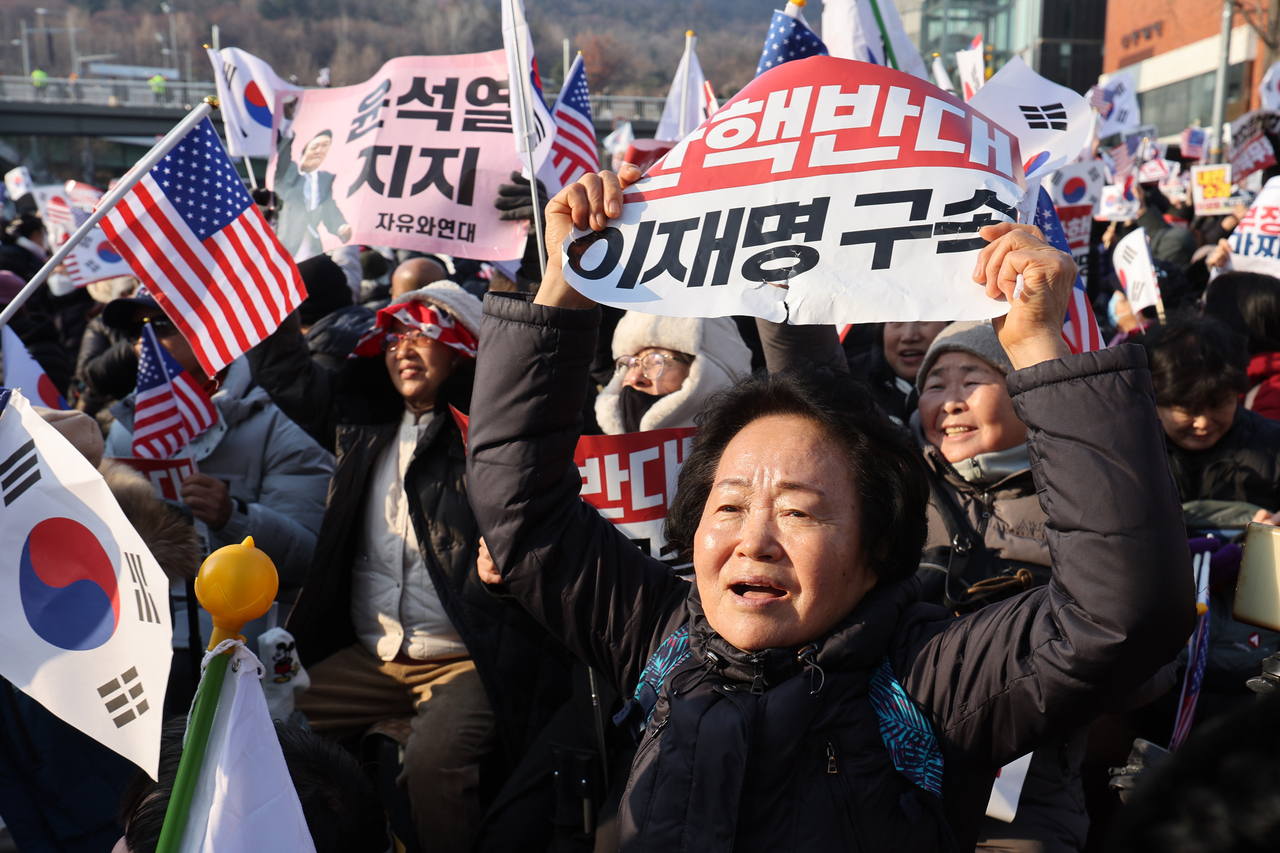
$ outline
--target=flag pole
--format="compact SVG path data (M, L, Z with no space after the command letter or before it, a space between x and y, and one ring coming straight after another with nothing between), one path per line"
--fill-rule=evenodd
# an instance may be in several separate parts
M543 230L543 212L541 208L537 185L537 177L533 160L533 154L536 147L533 143L536 133L533 128L535 119L532 107L528 76L526 69L530 67L524 52L527 47L527 31L523 32L516 22L524 17L517 18L515 0L508 0L514 33L513 39L517 55L518 81L518 89L521 111L524 117L524 134L521 142L530 173L530 190L532 201L534 230L538 246L538 254L541 273L545 278L547 259Z
M901 70L896 59L883 19L877 0L869 0L875 18L881 35L887 61L890 66L895 70Z
M243 160L246 169L251 189L258 190L258 185L256 181L256 177L249 155L244 155Z
M688 30L686 34L685 53L683 66L684 70L683 78L681 82L682 93L681 100L681 111L679 125L679 135L682 140L688 134L687 121L687 112L689 93L689 78L691 58L695 37L694 30Z
M252 537L247 537L242 544L225 546L214 552L203 562L195 583L196 594L201 606L213 617L214 628L206 651L213 651L225 640L243 639L239 633L244 625L262 616L269 610L278 590L278 574L270 558L255 547ZM177 853L188 821L191 802L204 760L231 651L212 657L205 669L190 714L182 754L174 780L159 839L155 853ZM211 588L217 590L217 595L203 595Z
M93 228L141 179L144 175L184 138L189 131L218 107L218 98L211 96L206 98L148 152L99 202L95 210L57 250L0 314L0 326L6 325L25 302Z

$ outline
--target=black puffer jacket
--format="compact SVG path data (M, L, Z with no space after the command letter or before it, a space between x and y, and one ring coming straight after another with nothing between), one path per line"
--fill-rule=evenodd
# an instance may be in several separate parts
M480 532L468 504L465 450L460 432L448 411L449 402L465 409L470 371L456 371L438 395L436 415L420 441L405 476L410 512L430 577L448 615L473 658L491 704L508 759L514 762L570 692L569 658L562 645L513 602L500 600L485 590L475 570ZM249 355L255 378L281 409L337 457L312 565L286 626L295 636L304 665L311 665L357 642L351 618L351 579L369 476L380 451L395 440L404 405L380 359L354 359L340 372L330 371L313 362L294 315Z
M1182 501L1206 500L1241 501L1252 503L1274 513L1280 509L1280 423L1239 406L1232 427L1213 447L1203 451L1188 451L1168 440L1167 445L1170 466Z
M1189 553L1180 531L1180 509L1166 469L1144 353L1137 347L1089 353L1019 371L1008 379L1016 411L1029 426L1032 466L1047 514L1056 578L1048 585L958 620L940 608L920 603L918 580L876 586L838 627L817 640L816 660L826 678L804 671L794 649L771 649L751 656L726 644L704 620L697 590L647 557L579 497L581 478L573 458L600 312L549 308L491 294L486 299L470 436L469 470L473 508L507 588L553 633L630 697L655 649L681 628L689 629L691 656L664 677L618 814L622 849L630 851L800 850L927 851L948 847L940 821L890 759L868 693L873 674L885 661L936 733L944 756L943 804L960 849L972 850L996 768L1108 711L1176 654L1193 628L1195 615Z

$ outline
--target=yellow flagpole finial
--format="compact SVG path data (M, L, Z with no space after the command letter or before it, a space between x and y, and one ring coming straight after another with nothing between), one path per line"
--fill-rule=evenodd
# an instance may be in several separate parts
M686 35L687 37L691 37L695 36L695 34L694 30L690 29L691 30L687 30Z
M205 560L195 581L195 591L201 605L213 618L214 628L208 648L213 649L223 640L238 638L243 625L265 614L268 610L278 591L278 574L270 557L255 547L253 539L250 535L241 544L225 546L217 550Z
M803 8L806 4L806 0L788 0L793 5Z
M217 96L212 95L204 97L203 102L209 104L213 110L219 109L220 102Z
M202 46L207 50L210 49L210 45L206 43Z

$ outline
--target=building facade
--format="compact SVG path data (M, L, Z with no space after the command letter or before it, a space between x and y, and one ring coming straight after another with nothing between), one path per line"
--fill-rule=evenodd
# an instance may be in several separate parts
M1131 0L1110 3L1107 9L1103 69L1107 76L1123 70L1134 75L1143 122L1157 125L1161 139L1169 140L1194 123L1210 124L1221 39L1222 3L1218 0ZM1237 13L1233 19L1230 38L1226 114L1227 121L1259 106L1257 86L1266 70L1263 66L1265 50L1255 33Z

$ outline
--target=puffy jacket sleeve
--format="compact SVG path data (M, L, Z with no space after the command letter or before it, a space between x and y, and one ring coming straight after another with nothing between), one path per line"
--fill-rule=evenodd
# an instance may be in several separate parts
M264 410L269 419L259 494L256 500L246 502L247 514L234 509L227 524L211 534L219 546L242 542L245 536L253 535L257 546L272 557L280 576L280 586L285 589L300 587L310 566L325 508L328 485L333 472L333 457L275 407Z
M1169 471L1144 350L1132 345L1045 362L1009 375L1008 386L1016 413L1027 424L1032 473L1044 513L1054 576L1048 585L954 621L899 647L894 666L912 697L931 714L945 753L972 765L998 766L1106 711L1114 710L1179 652L1193 628L1196 616L1190 557L1176 491Z
M757 318L756 324L769 373L778 373L788 369L798 369L816 367L826 367L843 372L848 372L849 368L836 326L832 325L797 325L774 322Z
M335 451L336 373L313 361L302 332L297 312L288 316L275 332L247 354L255 382L267 391L275 405L325 449Z
M555 636L628 696L652 650L673 627L669 623L687 596L688 585L643 552L578 496L582 480L573 458L582 425L581 419L601 311L561 309L532 304L519 296L486 295L468 441L468 494L483 536L508 591Z

